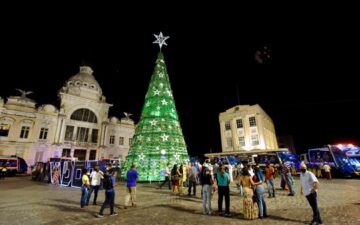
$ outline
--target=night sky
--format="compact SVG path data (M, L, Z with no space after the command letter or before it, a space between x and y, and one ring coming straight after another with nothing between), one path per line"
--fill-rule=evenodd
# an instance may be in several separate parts
M221 151L218 114L238 104L237 87L240 104L259 104L273 118L277 135L293 135L297 151L301 152L310 147L319 147L325 144L343 142L358 143L360 136L359 105L360 101L358 76L359 72L359 34L356 14L336 6L330 10L319 9L280 10L276 12L265 7L250 9L245 8L237 9L230 5L204 7L176 7L162 8L157 6L141 11L136 8L116 7L109 5L105 7L88 7L73 9L53 7L48 10L29 11L17 8L9 9L10 15L1 15L1 72L1 83L0 96L4 98L18 93L15 88L34 91L29 97L41 104L53 104L59 106L57 93L67 79L76 74L83 63L91 66L108 102L115 105L110 109L110 116L122 117L124 111L133 113L133 120L138 121L158 51L158 46L152 43L155 39L152 34L161 32L170 37L163 49L177 109L190 155L200 155L211 150L215 152ZM255 60L255 52L266 47L270 50L270 58L261 63Z

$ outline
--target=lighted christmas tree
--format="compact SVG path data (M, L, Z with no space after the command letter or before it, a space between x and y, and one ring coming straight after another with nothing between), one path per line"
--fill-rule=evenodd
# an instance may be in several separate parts
M145 99L140 120L137 125L131 146L124 166L127 171L133 163L136 165L139 176L138 181L156 181L165 179L163 175L166 164L170 164L171 168L175 164L183 163L189 159L185 142L179 120L171 88L164 57L161 51L162 45L166 45L165 40L169 37L164 37L160 31L160 34L154 36L158 39L153 43L158 43L160 47L160 51L157 58L156 63Z

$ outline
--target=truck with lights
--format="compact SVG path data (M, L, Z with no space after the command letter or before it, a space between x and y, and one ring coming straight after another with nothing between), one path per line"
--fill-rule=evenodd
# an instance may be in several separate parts
M328 164L331 168L331 172L333 176L340 177L360 177L360 159L359 148L352 145L344 145L340 144L338 145L327 145L323 147L317 148L308 149L307 154L302 154L301 158L307 164L310 169L321 169L324 164ZM350 153L352 155L349 157ZM350 150L354 150L350 152Z

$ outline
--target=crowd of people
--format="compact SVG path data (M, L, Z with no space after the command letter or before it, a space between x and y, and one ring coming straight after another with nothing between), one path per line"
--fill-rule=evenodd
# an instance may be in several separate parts
M106 168L105 172L102 172L97 164L94 169L90 174L85 167L82 171L82 182L81 191L80 208L85 209L89 204L91 196L94 191L93 205L97 205L98 192L100 188L101 182L103 188L105 192L105 199L97 215L100 218L104 217L104 211L106 207L110 207L110 216L114 216L118 215L115 209L115 179L116 173L113 169L111 163L106 164ZM132 207L136 207L136 187L138 175L136 170L136 166L132 164L131 169L127 173L127 194L125 198L125 209L130 206L130 202Z
M196 196L197 192L197 186L201 186L202 209L203 215L210 215L215 214L212 207L211 202L216 192L218 197L217 206L217 215L228 217L231 216L230 207L230 183L235 183L237 188L242 199L243 217L248 220L261 219L268 217L267 208L265 197L267 192L269 198L275 198L276 194L274 178L280 174L281 180L281 185L284 190L289 190L288 196L295 196L294 183L292 177L291 164L283 163L280 168L276 168L268 162L263 170L257 165L244 165L240 163L236 166L221 164L211 164L208 160L202 165L199 163L189 163L177 165L173 165L170 171L170 164L167 165L164 172L164 180L159 187L161 190L165 184L174 195L186 195L186 187L187 189L187 197ZM105 199L96 217L104 217L104 211L107 206L110 206L110 216L115 216L117 213L114 208L115 196L115 170L112 170L112 165L107 163L105 172L101 171L97 165L90 174L86 169L83 169L81 192L80 209L86 209L94 192L93 205L97 205L97 198L101 183L105 192ZM301 184L301 194L305 195L313 211L313 219L311 223L313 225L322 223L319 210L317 203L317 195L316 191L319 186L319 182L313 172L307 170L306 165L302 163L300 180ZM136 207L136 187L138 175L134 164L127 172L126 192L124 208L132 207ZM225 207L223 211L223 202L225 202Z
M178 166L174 164L171 171L168 164L165 170L165 179L160 186L160 190L166 183L171 191L175 194L183 195L185 187L188 187L188 196L196 196L196 186L201 184L202 210L204 215L209 215L213 214L211 199L217 191L218 199L218 205L217 214L221 216L230 216L230 183L235 181L239 191L243 199L243 212L244 219L252 220L257 219L263 219L268 217L266 201L264 196L267 190L268 198L275 198L276 194L274 178L279 174L281 178L281 189L289 191L288 196L295 196L295 190L293 178L294 170L293 166L287 162L283 162L279 168L275 168L272 164L266 162L266 166L263 170L257 165L244 165L240 163L235 167L229 165L219 164L210 164L208 160L202 166L198 163L191 163ZM306 165L302 162L301 167L302 172L300 176L301 186L301 194L305 195L313 211L313 219L310 224L321 224L322 222L317 204L317 199L316 191L319 186L319 182L314 174L306 169ZM223 211L223 203L225 200L225 211Z

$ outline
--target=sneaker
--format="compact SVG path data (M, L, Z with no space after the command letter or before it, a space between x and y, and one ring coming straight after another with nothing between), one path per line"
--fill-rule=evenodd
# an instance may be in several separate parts
M98 214L97 217L99 218L103 218L105 216L102 214Z
M109 215L111 216L115 216L119 215L115 212L111 214Z

